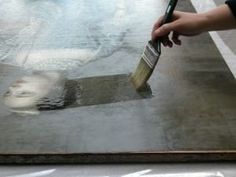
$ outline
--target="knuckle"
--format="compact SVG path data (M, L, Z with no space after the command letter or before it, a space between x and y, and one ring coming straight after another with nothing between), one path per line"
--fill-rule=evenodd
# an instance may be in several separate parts
M169 25L165 24L161 27L161 29L163 32L168 30L168 26Z

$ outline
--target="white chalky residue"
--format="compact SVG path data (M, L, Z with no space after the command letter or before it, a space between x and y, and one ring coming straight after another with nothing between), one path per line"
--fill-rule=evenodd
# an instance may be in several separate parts
M95 59L97 54L100 50L100 48L96 50L88 49L56 49L40 50L30 51L30 53L28 53L27 58L24 63L17 63L27 68L42 70L58 70L56 69L64 70L86 64L87 63ZM21 52L16 56L16 60L19 61L27 54L25 52Z
M4 61L5 59L7 63L15 64L17 65L20 63L24 63L27 57L27 55L30 50L32 46L34 41L33 40L36 36L39 31L41 26L42 26L42 22L37 19L33 18L32 17L28 25L20 30L17 34L6 40L1 41L3 48L1 49L0 56L0 60ZM25 55L20 58L16 59L14 59L15 55L21 51L25 51Z

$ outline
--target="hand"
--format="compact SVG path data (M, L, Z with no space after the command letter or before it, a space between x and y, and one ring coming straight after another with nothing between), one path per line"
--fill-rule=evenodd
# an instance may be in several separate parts
M181 45L181 41L179 38L180 35L187 36L192 36L197 35L204 31L204 22L206 21L205 16L204 16L200 14L190 13L175 11L173 14L172 18L172 22L165 24L161 26L161 24L163 17L160 18L155 24L152 31L152 39L155 40L160 37L162 37L162 42L164 46L167 46L172 47L173 43L177 45ZM169 34L172 33L172 36L170 40Z

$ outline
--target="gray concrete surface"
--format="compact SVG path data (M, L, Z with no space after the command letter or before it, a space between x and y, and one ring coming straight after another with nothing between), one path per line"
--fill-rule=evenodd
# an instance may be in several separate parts
M235 177L236 171L236 164L219 163L213 164L214 163L208 164L194 164L156 164L152 165L148 164L138 165L110 165L96 166L92 165L86 166L77 166L79 165L71 166L61 166L57 165L53 166L0 166L0 177L13 176L17 176L32 177L32 174L37 174L33 176L38 176L44 174L44 176L66 177L83 176L120 176L134 173L149 169L153 170L145 174L147 175L155 177L154 174L173 173L200 172L214 172L218 171L222 173L226 177ZM12 72L15 70L7 70L2 67L0 71L2 75L8 71L12 74L19 74ZM3 93L7 87L0 92ZM14 79L8 83L9 85ZM235 40L232 37L231 40ZM17 78L17 76L14 77Z
M150 81L153 96L151 99L133 100L58 110L44 111L37 115L19 115L11 112L1 105L0 143L0 154L8 154L93 153L120 152L181 151L192 151L235 150L236 143L235 128L236 84L232 74L208 34L203 35L190 39L183 39L183 46L172 49L163 49L163 54ZM1 53L2 62L10 66L2 65L3 70L1 75L0 86L1 94L5 93L10 82L36 69L46 70L51 69L67 69L68 79L74 79L106 75L125 74L132 72L137 64L144 46L149 37L150 27L157 15L163 14L165 1L120 1L116 3L101 1L95 3L80 1L62 1L58 2L44 1L13 1L9 2L1 1L3 7L14 6L15 11L1 15L2 23L5 28L1 31L2 42L6 44ZM189 1L180 1L178 8L183 10L194 11ZM61 58L53 60L49 57L58 56L57 53L63 54ZM82 58L76 60L73 56ZM101 10L98 15L97 8ZM65 60L66 56L71 59Z

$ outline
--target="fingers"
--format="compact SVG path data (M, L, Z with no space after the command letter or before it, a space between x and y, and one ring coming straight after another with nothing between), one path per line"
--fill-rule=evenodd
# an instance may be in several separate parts
M180 34L175 31L174 32L175 27L175 23L171 23L165 24L162 26L160 26L160 22L158 21L154 26L152 34L152 40L156 40L157 38L161 38L162 42L162 43L165 47L167 46L171 48L172 46L173 48L173 43L177 45L181 45L181 40L179 38ZM172 31L172 36L170 41L169 35ZM154 28L158 26L159 24L159 28Z
M173 47L173 43L177 45L181 45L181 40L179 38L180 35L176 32L173 32L171 40L170 40L168 35L161 38L162 41L161 41L164 46L166 47L167 46L171 48Z
M180 35L176 31L178 27L178 21L179 15L178 17L178 12L175 12L174 21L175 19L175 21L162 25L163 15L154 25L152 31L152 40L158 40L156 39L161 38L161 41L164 46L173 47L173 43L177 45L181 45L181 40L179 38ZM170 41L169 36L169 35L171 32L173 33Z
M173 27L172 28L172 23L167 23L169 24L165 24L154 30L152 34L152 39L154 40L156 39L167 35L172 31Z
M162 44L166 47L167 46L171 48L173 47L173 44L170 40L168 36L169 35L166 36L161 38L161 40Z
M154 40L158 38L158 36L156 34L156 30L160 29L160 28L162 24L163 17L164 16L160 17L158 21L154 24L152 31L152 39ZM162 35L162 41L161 41L164 46L167 46L172 47L173 45L173 44L170 40L167 34L164 38Z
M154 25L152 31L153 34L154 32L154 31L160 27L162 22L163 17L164 16L160 17L156 23Z
M172 41L177 45L181 45L181 40L179 38L179 34L177 32L173 32L172 37Z

